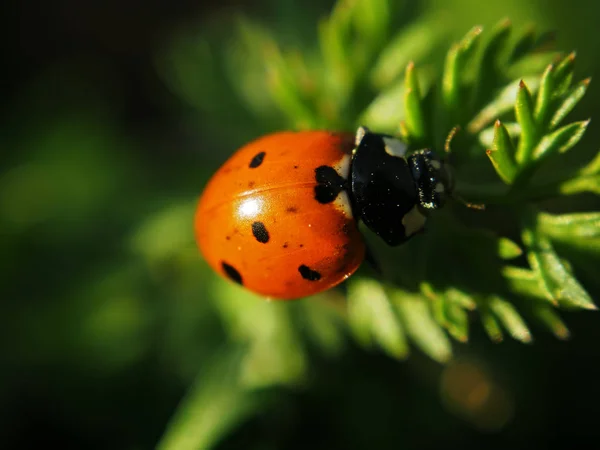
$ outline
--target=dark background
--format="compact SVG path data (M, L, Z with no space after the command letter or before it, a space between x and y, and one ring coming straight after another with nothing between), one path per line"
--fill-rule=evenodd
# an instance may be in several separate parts
M3 33L1 154L0 203L2 212L0 296L0 447L5 448L35 447L152 449L193 379L194 370L225 338L215 313L201 308L186 337L178 337L178 315L186 316L185 308L173 312L168 303L180 294L164 288L178 282L177 263L142 264L127 243L141 222L176 200L195 199L219 154L221 160L233 150L205 131L198 132L186 118L191 107L169 91L156 71L155 57L174 33L185 27L198 27L215 15L244 11L268 24L279 16L275 2L209 1L5 1L0 8ZM446 402L440 382L449 372L417 351L403 364L348 343L342 356L327 359L314 352L310 388L299 390L281 388L275 405L251 417L222 440L219 448L436 448L453 445L482 448L563 448L584 437L597 438L600 396L599 332L597 312L567 313L565 317L574 337L563 343L541 331L534 333L534 343L528 346L510 341L497 345L490 343L478 326L473 327L471 344L456 346L458 374L485 378L502 389L509 404L506 423ZM507 2L486 4L467 0L446 2L415 2L414 10L445 8L458 36L476 23L489 24L506 15L516 23L538 22L541 28L559 29L559 47L578 50L577 78L596 74L599 66L597 29L600 7L590 1ZM594 117L586 145L593 146L599 95L594 83L580 110L581 117ZM315 19L329 11L330 2L306 2L307 16ZM196 152L197 142L212 142L212 151ZM222 124L224 131L233 133L234 124ZM107 299L136 298L123 304Z

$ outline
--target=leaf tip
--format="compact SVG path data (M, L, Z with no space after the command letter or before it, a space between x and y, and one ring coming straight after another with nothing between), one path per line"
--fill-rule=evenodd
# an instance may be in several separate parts
M598 309L598 308L595 304L591 303L586 303L580 306L583 307L581 308L592 311L597 311Z
M504 340L504 338L502 334L501 333L497 333L489 336L490 339L493 343L498 344L502 343Z
M559 339L564 341L569 340L571 336L570 332L566 327L562 326L557 328L554 331L554 335Z
M501 127L502 125L502 121L501 123L500 119L497 119L494 124L494 127L497 129Z
M504 17L506 18L501 19L499 23L499 26L503 28L508 28L508 27L512 26L512 22L510 18L508 17Z
M519 82L519 88L522 89L526 89L527 87L523 79L522 78Z

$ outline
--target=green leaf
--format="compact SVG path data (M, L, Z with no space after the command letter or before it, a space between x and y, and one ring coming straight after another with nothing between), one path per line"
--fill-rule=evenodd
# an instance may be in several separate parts
M600 174L600 152L598 152L595 156L580 172L580 174L586 176Z
M580 213L560 215L554 215L543 213L538 214L538 231L553 240L568 243L573 246L578 247L590 252L600 253L600 213Z
M507 238L500 238L498 241L498 253L501 258L507 260L516 258L520 256L523 252L519 245Z
M549 240L543 236L536 230L529 228L525 228L522 233L523 241L528 249L528 256L529 262L533 270L539 273L547 299L557 301L560 306L593 310L597 309L589 295L565 266L555 252L553 247Z
M319 43L324 65L327 69L327 74L330 80L328 86L331 92L332 100L336 105L340 105L345 97L350 87L353 78L351 74L352 70L347 70L351 59L349 55L349 47L346 42L351 22L351 8L348 8L346 2L336 2L335 7L329 17L319 23Z
M542 285L542 281L538 273L530 270L512 266L505 266L502 270L502 274L506 281L511 292L520 296L528 297L545 300L555 306L559 305L554 299L548 297Z
M194 385L188 392L172 418L165 433L156 447L160 450L202 450L211 448L236 425L265 406L264 400L241 385L238 377L241 359L239 352L234 352L230 350L222 353L207 367L203 368Z
M196 250L196 246L188 232L189 225L193 220L195 201L192 203L188 202L184 204L173 202L170 206L148 218L135 232L131 239L130 246L134 252L141 255L150 262L156 262L180 256L183 251L189 248Z
M576 85L571 89L570 93L568 93L556 110L549 123L549 129L553 129L572 111L575 106L584 96L591 81L591 78L587 78Z
M516 161L521 164L525 164L529 162L538 137L538 131L535 121L533 107L533 100L531 94L524 81L521 79L515 105L515 112L517 120L521 127L521 135L516 154Z
M430 307L432 315L436 322L442 326L447 328L447 320L445 312L445 299L437 292L435 290L431 284L425 281L420 284L420 289L422 293L426 298Z
M501 71L499 68L499 58L506 45L511 29L511 24L510 20L506 19L499 22L490 32L483 48L479 63L479 72L477 76L474 91L475 103L478 104L488 95L489 90L495 88Z
M427 297L434 319L442 326L447 329L450 335L460 342L467 342L469 327L467 310L473 310L476 306L474 301L471 297L457 289L451 288L445 291L443 295L437 293L429 283L423 282L421 285L421 292Z
M487 128L479 133L479 143L485 148L489 149L492 147L496 132L496 124L495 126ZM521 131L519 123L514 122L503 122L502 125L503 125L512 141L518 139Z
M299 323L300 330L310 339L326 354L332 356L340 354L344 348L345 344L345 329L343 319L337 311L326 303L325 298L320 298L316 295L313 302L297 302L298 309Z
M514 160L515 151L508 132L499 120L495 123L495 134L492 148L487 150L486 153L500 178L507 184L511 184L515 177L517 172L516 164Z
M507 18L499 21L494 27L489 34L487 42L483 51L480 64L485 71L489 69L495 69L499 62L498 59L504 49L511 31L511 21ZM485 72L479 76L485 78Z
M445 301L445 315L447 318L447 323L446 327L451 336L460 342L464 343L468 341L469 329L468 316L466 311L459 305L451 301Z
M431 53L433 48L442 38L447 25L445 21L434 18L409 24L391 38L375 62L371 72L371 84L378 89L384 89L396 83L410 61L421 61Z
M384 130L388 129L393 130L397 128L399 123L403 121L406 113L403 102L399 101L404 95L405 86L403 82L399 82L377 96L363 112L354 125L357 127L361 125L367 124L374 129Z
M502 115L515 108L515 102L520 89L521 80L530 88L531 92L536 92L539 86L539 77L523 77L523 78L512 82L501 89L495 97L479 112L475 116L467 125L467 129L470 133L474 134L478 132L493 121L497 120Z
M490 339L494 342L501 342L503 339L503 334L499 324L497 320L492 313L488 306L480 305L479 312L484 329L488 335Z
M585 121L574 122L559 129L548 135L544 136L534 150L532 155L535 160L540 160L557 153L563 153L570 149L579 142L585 132L590 120Z
M574 235L585 238L596 237L600 236L600 213L578 213L559 215L553 215L544 213L540 213L538 217L538 223L540 230L554 236L559 235Z
M553 307L541 304L534 304L532 312L534 317L547 327L558 339L565 340L570 337L570 332L562 320Z
M451 116L455 117L463 105L463 72L468 59L474 51L480 39L483 29L478 26L472 29L459 43L453 45L447 55L444 70L442 77L442 94L445 105Z
M414 65L411 61L407 66L405 78L405 92L404 96L405 110L405 122L406 130L408 134L405 138L411 142L423 142L426 135L426 129L419 85Z
M353 18L356 29L362 40L368 42L372 48L378 48L380 44L386 36L390 20L390 7L389 0L356 0L351 7L353 10Z
M232 340L246 344L247 348L241 368L242 381L248 386L259 387L275 385L298 385L304 381L307 368L307 356L298 331L293 325L291 305L283 303L275 305L258 295L252 293L234 284L216 277L212 290L215 296L216 305L223 321L227 332Z
M587 192L600 195L600 174L595 175L583 176L562 182L555 189L560 195L574 195Z
M277 47L273 47L268 55L265 59L265 65L267 84L269 90L272 98L283 113L287 115L294 128L299 129L303 129L314 128L318 122L315 111L302 95L302 89L300 89L299 84L285 59Z
M522 35L515 43L512 51L507 62L512 63L525 56L534 49L536 41L535 30L532 26L525 31Z
M542 76L540 86L536 100L534 116L537 123L543 126L548 120L552 105L552 101L556 95L556 89L554 73L554 65L550 64L547 67Z
M504 327L514 339L518 340L524 343L530 343L532 340L531 334L527 326L522 318L512 304L496 296L493 296L488 300L489 308L501 322Z
M445 362L451 357L452 351L450 342L444 332L432 317L426 302L424 298L418 295L395 289L390 293L390 299L397 308L407 333L416 344L427 354L436 361Z
M399 320L381 283L370 279L353 279L348 285L348 321L355 336L363 345L368 346L373 339L389 354L397 358L405 358L408 354L409 349Z
M444 294L445 298L449 301L453 302L468 310L474 310L476 307L476 301L472 296L465 292L455 287L451 287L446 290Z
M570 85L572 80L574 70L575 58L576 60L575 52L572 52L556 65L555 76L554 74L556 88L555 89L556 95L561 95L565 93Z

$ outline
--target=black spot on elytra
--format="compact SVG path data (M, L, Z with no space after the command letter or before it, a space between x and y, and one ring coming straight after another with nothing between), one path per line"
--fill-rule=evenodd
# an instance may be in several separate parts
M256 168L260 166L263 162L266 153L264 151L255 155L250 162L249 167L252 168Z
M243 280L241 275L237 269L223 261L222 260L221 265L223 270L227 276L229 278L233 281L241 285L243 285Z
M293 167L294 169L298 169L299 166L298 165L294 165Z
M226 240L230 241L229 240L232 238L230 236L226 236Z
M297 207L293 206L289 206L291 207L286 208L286 212L291 213L296 213L298 211Z
M320 203L325 204L333 202L340 192L346 188L346 180L338 174L334 168L329 166L324 165L315 169L315 177L317 184L314 189L315 191L315 199Z
M288 248L289 245L288 242L285 242L282 247L284 248Z
M250 189L254 187L255 186L255 182L254 181L250 181L249 183L248 181L248 188L250 188Z
M321 279L321 275L320 273L309 268L308 266L304 265L300 265L298 269L298 270L302 277L303 278L309 281L317 281Z
M258 221L252 223L252 232L257 241L261 243L266 243L268 242L270 237L268 232L265 226L262 222Z
M302 248L304 247L304 244L300 244L299 247Z

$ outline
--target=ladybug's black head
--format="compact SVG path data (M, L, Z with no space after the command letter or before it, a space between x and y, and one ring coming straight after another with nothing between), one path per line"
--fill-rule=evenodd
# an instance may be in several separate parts
M447 198L451 195L454 185L454 180L450 168L447 163L442 160L432 151L428 149L424 149L413 153L407 158L418 193L420 206L427 210L438 209L445 205Z
M405 143L389 135L373 133L364 127L360 127L357 132L352 162L352 197L355 216L359 218L374 232L390 245L399 245L423 229L428 211L442 207L453 190L453 180L448 166L430 150L420 150L409 155Z

